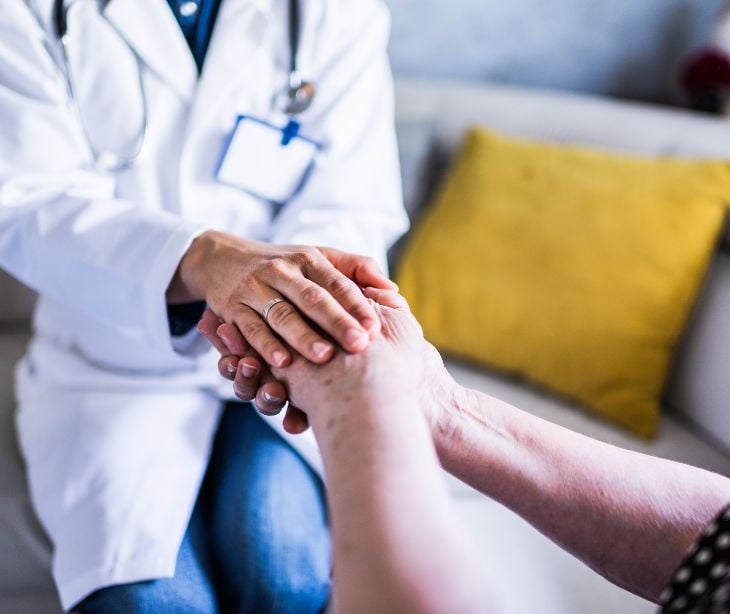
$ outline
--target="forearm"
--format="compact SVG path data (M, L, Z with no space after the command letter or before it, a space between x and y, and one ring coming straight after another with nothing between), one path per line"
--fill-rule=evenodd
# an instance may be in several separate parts
M484 588L487 584L458 524L441 475L429 432L412 398L390 399L379 406L344 403L339 413L313 424L324 458L333 530L337 610L349 614L356 612L484 612L489 606Z
M443 464L451 473L513 510L554 541L613 582L647 598L656 600L690 546L722 507L730 503L730 480L696 468L613 447L546 422L476 391L465 391L457 396L450 420L442 424L436 436L437 447Z

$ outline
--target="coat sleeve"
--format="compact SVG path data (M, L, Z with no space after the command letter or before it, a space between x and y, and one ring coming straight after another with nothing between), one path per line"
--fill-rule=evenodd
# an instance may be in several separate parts
M394 123L393 83L386 51L390 24L388 11L381 2L370 0L326 2L327 9L323 18L312 71L316 78L317 94L312 108L302 119L302 132L323 141L326 147L320 156L302 192L287 204L275 220L272 242L330 246L376 258L385 271L385 252L408 227L408 219L403 207L399 165Z
M92 171L90 154L71 105L63 75L46 38L44 30L22 3L10 3L10 9L0 16L0 266L46 298L79 315L79 326L85 321L97 324L128 339L135 339L148 366L178 360L173 348L166 317L165 291L183 254L202 228L175 215L115 197L115 177ZM113 350L104 359L113 362Z

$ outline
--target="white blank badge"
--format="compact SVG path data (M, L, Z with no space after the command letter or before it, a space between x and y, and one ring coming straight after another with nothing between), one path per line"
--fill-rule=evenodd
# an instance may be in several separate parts
M312 167L317 153L323 148L320 143L298 134L299 125L293 121L283 127L273 125L263 120L247 116L239 116L231 134L227 141L215 176L219 182L245 191L259 198L278 204L284 203L294 196L303 186Z

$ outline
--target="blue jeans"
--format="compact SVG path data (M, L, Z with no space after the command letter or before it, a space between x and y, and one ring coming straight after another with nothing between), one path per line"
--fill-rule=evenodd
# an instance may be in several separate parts
M178 557L175 577L114 586L98 590L73 609L84 614L123 614L150 613L158 614L217 613L315 613L324 610L329 597L331 561L330 540L321 482L296 452L256 415L253 406L230 402L225 409L216 435L210 462Z

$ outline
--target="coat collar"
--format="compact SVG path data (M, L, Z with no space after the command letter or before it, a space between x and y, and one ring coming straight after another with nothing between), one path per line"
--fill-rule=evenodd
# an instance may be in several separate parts
M138 55L162 80L166 82L188 103L195 97L198 84L198 74L195 61L182 32L166 0L109 0L104 10L105 15L128 41ZM261 42L273 0L224 0L219 11L201 77L201 89L221 92L222 88L240 71L242 60L246 60Z
M194 59L182 32L166 0L99 0L105 16L119 32L144 64L166 83L186 102L191 103L195 97L198 84L198 74ZM205 63L201 82L205 84L205 90L218 91L235 80L234 76L240 73L242 66L261 43L275 0L222 0L208 54L212 61ZM53 0L32 0L48 30L53 28ZM75 0L65 0L67 5Z
M110 0L104 9L104 15L116 28L139 57L158 77L169 85L183 99L190 102L194 95L197 82L197 70L193 56L169 6L165 0Z
M208 48L192 113L190 125L194 126L204 124L206 120L218 110L220 104L225 101L230 90L240 85L263 42L268 32L272 15L271 0L227 0L222 3Z

